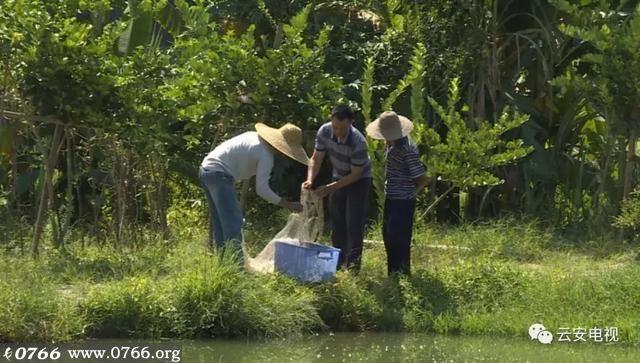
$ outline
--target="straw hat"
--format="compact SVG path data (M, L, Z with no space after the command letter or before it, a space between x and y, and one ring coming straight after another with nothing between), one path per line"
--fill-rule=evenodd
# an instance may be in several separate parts
M397 114L393 111L385 111L375 120L366 127L366 131L369 136L374 139L396 140L409 135L413 128L413 123L407 118Z
M255 128L259 136L261 137L276 149L291 158L305 165L309 165L309 159L302 145L302 132L300 128L290 123L288 123L278 129L270 127L262 123L256 123Z

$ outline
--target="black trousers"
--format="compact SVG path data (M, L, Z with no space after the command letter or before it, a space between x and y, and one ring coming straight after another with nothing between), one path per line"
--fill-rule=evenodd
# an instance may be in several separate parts
M338 268L347 268L359 271L361 265L362 251L367 211L370 187L371 187L371 178L364 178L344 188L334 191L330 197L332 227L332 242L334 247L341 249L339 257Z
M383 236L387 257L388 275L395 273L410 274L410 246L412 237L413 221L415 206L415 199L408 199L402 200L386 199L384 211L383 226Z

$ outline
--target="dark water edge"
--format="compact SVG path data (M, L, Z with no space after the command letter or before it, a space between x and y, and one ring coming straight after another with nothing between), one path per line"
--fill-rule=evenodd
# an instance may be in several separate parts
M316 362L467 362L484 361L507 362L640 362L640 347L620 342L614 343L601 343L553 342L549 345L519 337L515 338L468 337L460 336L440 336L424 334L378 333L339 333L273 341L212 340L183 342L183 362L192 362Z
M622 342L610 343L584 342L553 342L547 345L523 337L501 338L395 333L338 333L314 335L280 340L209 339L205 340L162 340L158 341L113 339L100 339L68 343L59 345L61 357L55 360L35 360L13 359L9 361L70 362L109 362L118 363L131 362L135 363L148 362L231 363L294 362L298 363L343 362L378 362L382 363L405 362L594 362L640 362L640 346ZM68 358L68 352L73 349L102 349L108 354L101 359ZM138 353L144 349L152 354L151 359L131 358L134 346ZM25 347L29 344L10 345L16 359L17 346ZM162 351L166 353L162 360L152 355ZM5 362L4 357L0 355L0 362ZM52 346L46 346L47 351L51 351ZM125 349L130 354L124 358Z

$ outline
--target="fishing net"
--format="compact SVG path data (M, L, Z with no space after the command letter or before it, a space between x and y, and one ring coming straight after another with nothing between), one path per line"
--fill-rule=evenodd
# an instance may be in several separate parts
M303 207L303 211L299 213L290 213L286 226L280 231L273 238L255 258L251 258L245 251L247 270L254 272L265 273L274 272L274 266L275 242L283 242L298 245L302 242L316 242L323 229L324 221L322 198L317 197L314 193L303 188L301 194L301 203Z

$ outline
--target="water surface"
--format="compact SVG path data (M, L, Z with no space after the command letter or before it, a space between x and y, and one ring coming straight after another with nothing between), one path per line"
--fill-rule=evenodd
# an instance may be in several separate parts
M272 341L215 340L183 342L183 362L229 362L379 362L383 363L400 362L466 362L483 361L506 362L640 362L640 348L621 343L564 343L552 342L549 346L523 338L500 338L447 336L419 334L383 333L368 333L362 334L341 333L317 335L295 339Z

